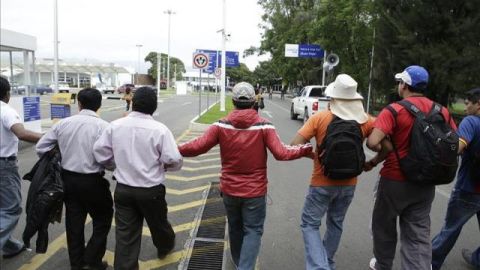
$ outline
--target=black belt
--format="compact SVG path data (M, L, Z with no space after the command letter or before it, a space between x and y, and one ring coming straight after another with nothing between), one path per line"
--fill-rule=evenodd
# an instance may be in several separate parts
M17 160L17 157L15 156L11 156L7 157L0 157L0 160L9 161L13 161Z

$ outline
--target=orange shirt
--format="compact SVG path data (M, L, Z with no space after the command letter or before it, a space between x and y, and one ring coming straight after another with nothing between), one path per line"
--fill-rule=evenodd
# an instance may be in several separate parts
M318 146L323 142L328 126L333 119L333 115L330 111L326 110L313 115L297 133L309 141L313 137L315 137L317 147L316 151L318 151ZM323 169L318 158L318 152L314 156L314 166L310 184L312 186L345 186L356 185L357 181L357 177L343 180L332 180L323 174ZM368 137L372 131L374 122L374 118L370 116L367 122L361 125L361 128L364 138Z

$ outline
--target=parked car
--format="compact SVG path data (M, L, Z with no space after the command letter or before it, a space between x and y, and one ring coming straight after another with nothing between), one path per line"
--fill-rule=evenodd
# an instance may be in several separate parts
M299 115L302 117L304 122L305 122L314 114L319 111L326 110L328 107L328 103L330 98L326 97L324 93L326 86L313 85L311 86L306 86L303 88L298 96L292 99L290 114L290 118L295 121Z
M70 86L66 83L58 83L58 92L61 93L69 93L70 89ZM49 87L53 89L55 88L55 85L53 84L52 83Z
M133 93L136 89L134 84L124 84L122 85L121 86L117 88L117 92L118 94L122 94L125 93L126 86L130 88Z
M96 86L96 90L97 89L103 94L107 94L109 93L114 94L115 90L116 89L112 86L103 84L97 84Z
M37 93L35 94L43 95L49 93L53 93L53 89L49 87L46 85L37 85L32 89L32 93Z
M152 89L152 91L153 89L156 94L158 90L158 88L156 86L152 85L139 85L135 86L135 91L132 92L134 92L138 89L142 87L148 87Z

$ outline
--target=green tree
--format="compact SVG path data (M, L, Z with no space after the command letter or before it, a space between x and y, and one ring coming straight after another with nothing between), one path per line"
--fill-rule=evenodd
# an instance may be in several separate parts
M445 105L449 103L454 95L479 85L480 35L478 28L480 24L480 1L460 0L456 1L440 0L412 0L406 1L384 0L376 0L376 11L378 15L376 48L377 52L374 76L376 89L386 94L396 88L393 79L394 74L413 64L423 65L429 72L430 76L429 89L427 95L433 99Z
M237 83L242 81L251 82L253 85L253 78L254 80L253 74L244 63L240 63L240 66L236 67L227 67L226 72L226 76L229 77L231 83L232 82Z
M180 59L174 57L170 57L170 78L176 78L176 80L183 80L182 73L186 73L185 67L183 63ZM151 63L151 66L148 70L148 74L152 76L156 81L158 72L157 69L157 52L150 52L145 58L144 60ZM167 75L167 63L168 55L161 53L161 65L162 73L161 79L166 81ZM175 64L176 66L176 75L175 72Z

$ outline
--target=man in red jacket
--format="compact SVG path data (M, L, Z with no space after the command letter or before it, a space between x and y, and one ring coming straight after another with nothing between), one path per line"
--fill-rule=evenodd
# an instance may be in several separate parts
M312 146L308 144L299 146L286 146L280 140L274 126L265 119L261 118L253 108L255 101L255 92L253 86L248 83L242 82L235 85L233 89L233 102L235 109L225 118L215 123L200 137L179 146L180 153L185 157L194 157L206 152L219 143L222 163L220 185L227 214L229 227L229 235L231 252L234 264L241 270L247 270L254 269L260 246L266 212L267 174L267 147L277 160L292 160L307 156L312 157Z

